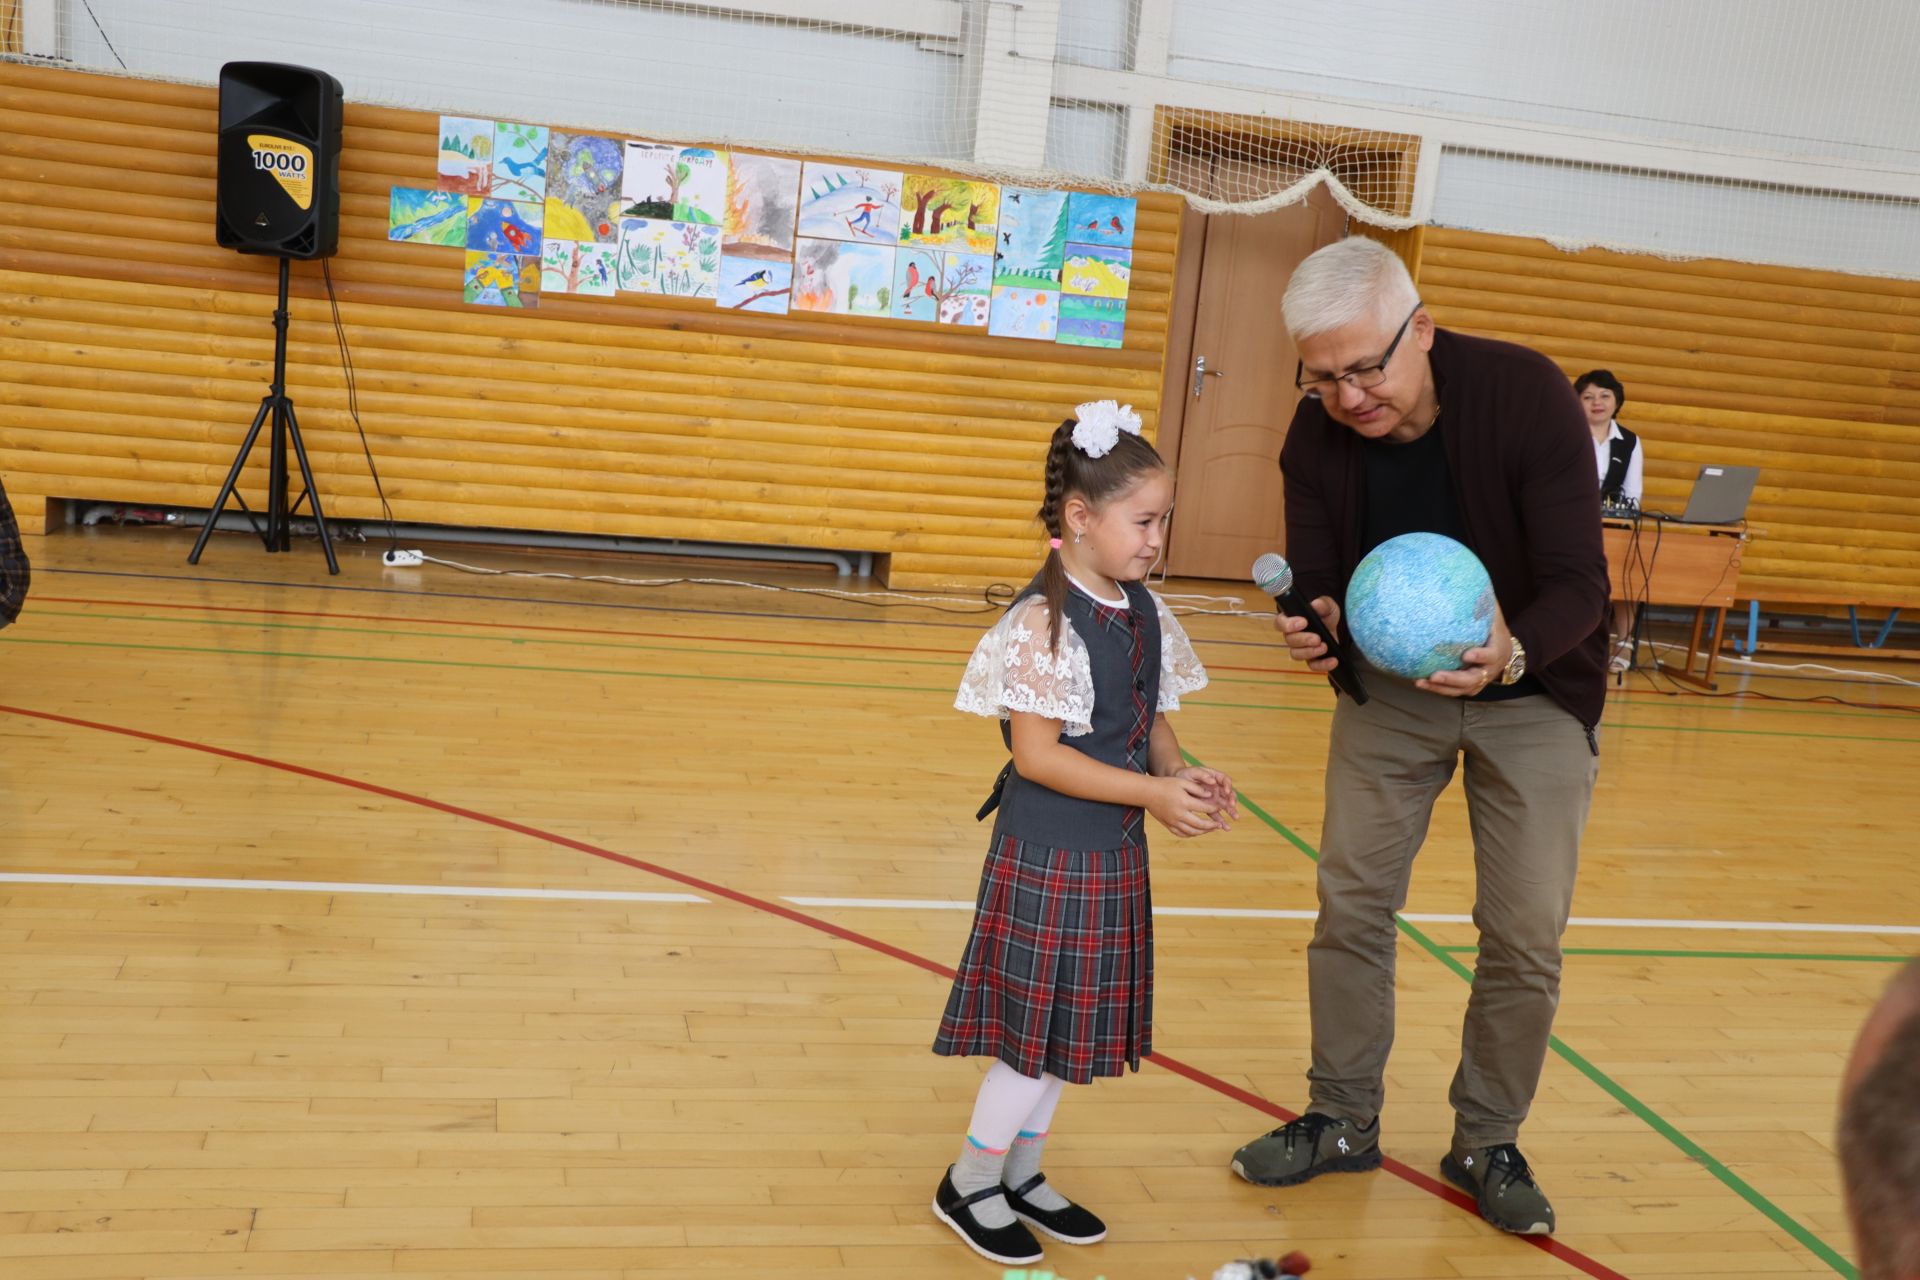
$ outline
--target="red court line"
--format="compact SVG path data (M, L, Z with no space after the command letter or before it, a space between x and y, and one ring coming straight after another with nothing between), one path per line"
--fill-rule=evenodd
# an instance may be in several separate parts
M939 963L797 909L654 863L508 819L338 774L190 740L33 709L0 705L0 713L109 733L232 760L365 792L484 824L614 862L786 920L901 961L945 978L953 978L954 970ZM1297 1118L1294 1112L1188 1064L1155 1051L1148 1060L1199 1085L1285 1122ZM1624 1275L1550 1237L1516 1237L1597 1280L1629 1280ZM1474 1201L1460 1191L1389 1157L1381 1166L1392 1175L1478 1217Z

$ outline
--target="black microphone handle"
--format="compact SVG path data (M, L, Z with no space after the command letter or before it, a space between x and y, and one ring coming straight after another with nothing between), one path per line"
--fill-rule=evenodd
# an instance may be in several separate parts
M1287 616L1302 617L1307 621L1308 627L1327 647L1327 656L1338 659L1338 664L1328 675L1329 680L1340 690L1348 694L1357 705L1364 705L1369 699L1358 673L1347 661L1342 646L1328 628L1318 612L1296 587L1290 586L1275 597L1278 609Z

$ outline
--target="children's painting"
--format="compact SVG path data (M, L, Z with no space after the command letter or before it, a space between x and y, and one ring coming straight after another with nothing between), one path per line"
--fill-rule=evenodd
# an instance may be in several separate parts
M1060 302L1058 291L1053 289L1033 289L996 285L992 290L988 331L994 336L1044 341L1053 341L1056 336Z
M1003 186L994 258L994 282L1012 287L1035 289L1058 287L1068 239L1068 193L1064 191Z
M946 252L943 256L941 284L936 292L939 323L968 327L986 327L989 323L993 259L989 256Z
M901 206L900 240L905 245L938 247L978 254L993 252L1001 195L998 184L908 173L905 177Z
M722 253L732 257L791 263L795 236L796 214L801 165L800 161L733 151L728 153L729 169Z
M442 116L439 123L439 143L437 169L439 189L473 195L488 195L492 179L492 161L496 124L493 120Z
M544 208L542 204L513 202L488 198L467 197L468 223L466 245L467 249L497 253L530 254L537 259L541 252Z
M1060 344L1104 348L1119 348L1123 342L1127 304L1122 298L1065 295L1060 298L1056 341Z
M901 217L902 174L865 167L808 162L803 167L799 199L798 236L891 246L898 242Z
M1061 283L1065 292L1076 295L1120 299L1127 298L1130 280L1131 250L1078 243L1068 245Z
M617 279L620 290L668 296L713 298L717 296L721 256L719 226L650 219L623 219L618 252Z
M719 226L725 215L729 171L726 153L712 149L628 141L624 160L621 216Z
M466 255L464 286L464 300L472 304L520 308L530 308L537 305L541 271L541 258L536 255L523 255L469 250Z
M679 152L674 168L671 187L673 199L672 221L721 227L725 219L729 177L728 153L705 148L683 148Z
M543 202L546 194L549 147L549 130L544 126L505 122L498 122L493 150L491 189L488 194L496 198L518 201Z
M776 261L760 258L740 257L722 251L718 304L720 308L783 315L789 312L794 265L791 259Z
M674 178L681 148L666 144L636 141L626 141L622 178L620 214L624 217L671 220L675 199Z
M389 240L465 248L467 232L467 196L454 192L396 187L390 193Z
M895 254L895 270L890 313L894 319L934 323L938 314L938 301L935 297L941 271L940 252L936 250L902 247Z
M792 309L850 315L889 316L893 292L895 251L893 247L801 238L794 263Z
M897 251L891 314L897 319L976 327L983 327L988 323L991 286L991 259L985 255L969 255L903 247Z
M1134 198L1097 193L1072 192L1068 201L1069 239L1073 242L1113 247L1131 248L1134 239L1137 202Z
M618 240L618 206L621 196L624 149L622 142L606 137L555 132L550 135L543 232L548 236L573 241L612 244Z
M540 288L543 293L563 293L605 297L614 296L617 286L617 265L618 249L615 245L550 238L544 239L541 261Z

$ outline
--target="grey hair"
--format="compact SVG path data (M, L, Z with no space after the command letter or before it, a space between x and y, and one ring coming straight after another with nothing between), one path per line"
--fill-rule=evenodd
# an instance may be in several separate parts
M1386 325L1395 325L1419 302L1418 293L1406 266L1393 251L1379 241L1355 234L1311 253L1295 271L1281 299L1285 326L1295 340L1338 329L1366 317Z
M1920 1009L1909 1010L1885 1042L1877 1060L1842 1102L1837 1145L1846 1196L1857 1226L1861 1280L1894 1280L1920 1274L1920 1068ZM1920 963L1910 963L1888 988L1905 987L1909 992L1920 977Z

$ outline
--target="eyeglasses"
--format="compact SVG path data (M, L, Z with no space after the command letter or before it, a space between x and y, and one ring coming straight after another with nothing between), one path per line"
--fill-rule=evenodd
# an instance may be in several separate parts
M1336 390L1337 384L1343 383L1357 389L1365 389L1379 385L1385 380L1388 363L1408 331L1410 323L1423 304L1417 302L1413 310L1409 312L1386 351L1376 364L1334 376L1303 381L1304 364L1297 361L1295 385L1307 398L1320 399Z

